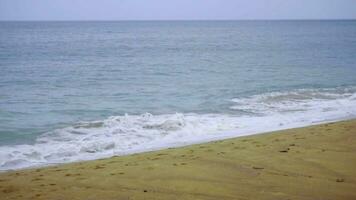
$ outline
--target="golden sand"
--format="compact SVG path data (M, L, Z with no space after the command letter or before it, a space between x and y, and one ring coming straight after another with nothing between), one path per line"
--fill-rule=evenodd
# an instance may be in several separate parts
M48 199L65 200L78 199L95 200L170 199L212 199L216 200L231 199L269 199L273 200L302 199L314 200L319 199L327 200L356 199L356 120L347 121L287 130L208 143L158 151L86 162L67 164L59 166L10 172L0 174L0 199Z

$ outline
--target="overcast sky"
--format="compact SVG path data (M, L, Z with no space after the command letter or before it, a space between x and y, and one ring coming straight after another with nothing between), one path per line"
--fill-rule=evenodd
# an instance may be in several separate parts
M176 20L181 19L185 20L194 19L261 19L356 19L356 0L0 0L0 20Z

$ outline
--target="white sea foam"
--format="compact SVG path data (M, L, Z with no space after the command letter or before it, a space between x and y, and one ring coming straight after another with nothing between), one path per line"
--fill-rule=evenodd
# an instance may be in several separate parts
M101 121L81 122L72 126L46 133L37 139L36 143L32 145L24 145L4 146L0 147L0 170L17 169L27 167L94 159L145 151L190 144L225 138L254 134L262 132L303 126L346 118L354 118L356 114L356 88L337 88L335 89L308 89L285 92L275 92L234 99L231 109L242 111L247 114L232 115L222 114L207 114L181 113L162 115L153 115L148 113L140 115L113 116Z

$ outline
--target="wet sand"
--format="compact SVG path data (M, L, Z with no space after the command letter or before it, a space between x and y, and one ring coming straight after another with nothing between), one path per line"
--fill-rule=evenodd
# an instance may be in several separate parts
M315 200L356 199L356 120L340 122L280 131L276 132L219 141L185 147L112 158L37 169L31 169L4 173L0 173L0 199L53 199L57 200L66 199L104 200L115 199L119 200L146 199L220 199L257 199L286 200L298 199Z

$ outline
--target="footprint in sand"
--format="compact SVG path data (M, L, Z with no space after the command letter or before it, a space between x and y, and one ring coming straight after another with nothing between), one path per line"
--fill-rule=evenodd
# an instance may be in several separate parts
M81 174L79 173L75 174L71 174L69 173L64 175L68 177L71 176L81 176Z
M101 169L105 168L105 166L96 165L98 166L94 166L96 167L93 169L96 169L94 170Z
M291 148L287 148L279 151L279 152L283 153L287 153L290 149Z
M163 153L158 153L160 154L156 154L156 156L162 156L167 155L169 154Z
M253 166L252 168L256 170L260 170L265 169L263 167L259 167Z
M36 178L31 180L32 182L37 181L44 180L40 178Z
M11 193L17 191L12 187L8 187L4 189L1 191L4 193Z
M111 161L106 163L109 163L107 164L117 163L119 161Z
M304 137L297 137L295 138L296 140L301 139L307 139Z
M187 163L181 163L181 165L187 165Z
M345 180L341 178L337 178L336 181L337 182L344 182Z

